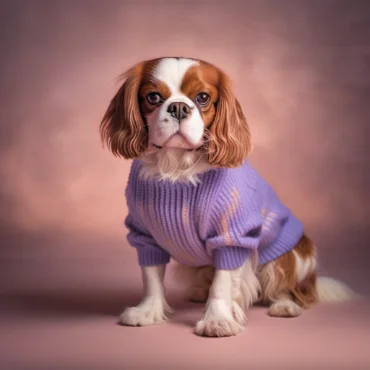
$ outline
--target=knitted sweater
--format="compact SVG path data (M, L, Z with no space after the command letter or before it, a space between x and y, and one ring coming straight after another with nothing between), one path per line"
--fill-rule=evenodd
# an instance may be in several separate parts
M141 161L137 159L132 162L126 193L129 213L125 221L128 232L128 242L137 249L139 264L145 266L167 264L171 257L179 263L195 266L212 265L219 269L234 269L242 265L252 250L257 250L260 265L275 259L293 248L303 234L303 227L301 223L287 207L283 205L272 188L246 160L239 168L229 168L213 169L200 175L201 182L196 185L185 182L171 182L167 180L144 179L140 174Z

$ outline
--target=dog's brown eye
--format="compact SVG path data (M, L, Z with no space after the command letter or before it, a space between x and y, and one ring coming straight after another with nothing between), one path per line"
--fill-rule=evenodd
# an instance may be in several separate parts
M206 93L201 93L197 95L196 100L197 104L202 105L200 106L204 106L207 105L210 99L209 95Z
M157 93L153 93L155 92L151 93L150 92L147 96L147 99L150 104L154 105L158 104L162 101L162 97Z

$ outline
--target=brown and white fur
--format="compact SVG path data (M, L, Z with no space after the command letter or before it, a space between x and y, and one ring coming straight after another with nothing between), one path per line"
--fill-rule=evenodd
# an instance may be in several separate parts
M100 127L102 139L114 154L128 159L141 158L145 164L142 175L149 178L197 183L199 174L215 167L235 167L241 165L252 149L249 126L238 101L233 94L229 77L218 68L204 61L185 58L161 58L139 63L124 74L124 82L112 100L104 116ZM356 296L347 286L333 279L316 276L317 259L315 245L306 234L291 251L264 265L259 265L256 254L248 259L242 267L234 270L218 270L210 266L199 267L177 266L176 276L188 286L187 299L206 303L204 315L195 327L195 333L204 336L229 336L238 334L246 326L246 309L259 300L269 305L268 315L280 317L292 317L300 315L303 310L321 301L342 301ZM125 309L120 318L121 324L136 326L151 325L165 322L171 310L166 301L163 282L166 266L142 267L145 294L139 305Z

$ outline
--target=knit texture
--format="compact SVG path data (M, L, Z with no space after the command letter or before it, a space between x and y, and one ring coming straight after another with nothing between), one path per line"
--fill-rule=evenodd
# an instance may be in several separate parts
M139 264L145 266L167 264L171 258L180 263L193 266L212 265L219 269L234 269L242 265L253 249L258 253L259 263L264 264L275 259L294 247L303 234L303 226L290 210L280 201L272 188L246 160L239 168L225 169L213 169L200 175L201 182L196 185L190 183L162 180L144 179L140 174L142 163L139 159L133 161L126 190L129 213L124 223L128 229L128 242L137 249Z

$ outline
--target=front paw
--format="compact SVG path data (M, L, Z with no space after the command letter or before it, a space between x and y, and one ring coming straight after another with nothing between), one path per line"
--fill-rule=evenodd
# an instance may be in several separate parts
M206 320L201 320L197 322L195 329L195 334L200 336L213 337L224 337L233 336L243 331L244 327L233 320L213 319L208 319Z
M166 322L168 318L167 315L172 310L168 307L159 307L154 305L149 307L140 307L140 305L135 307L127 307L121 315L120 314L119 322L121 325L132 326L145 326L161 324Z

